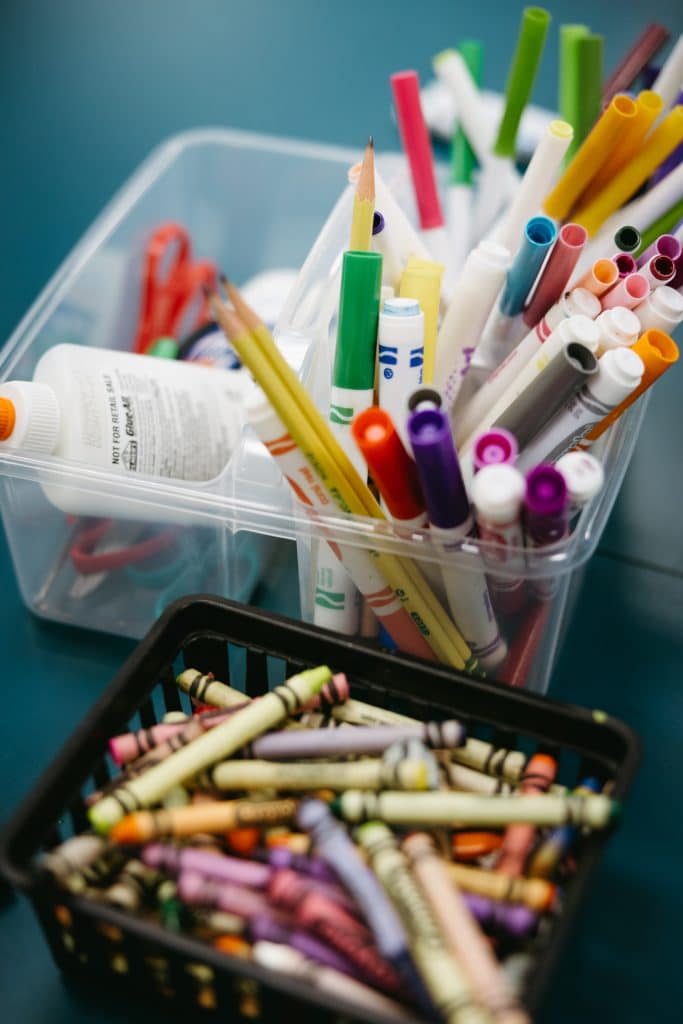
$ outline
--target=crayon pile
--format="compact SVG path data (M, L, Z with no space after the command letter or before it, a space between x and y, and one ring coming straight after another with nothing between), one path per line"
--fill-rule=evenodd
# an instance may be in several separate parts
M541 8L526 8L523 14L499 124L493 126L478 91L482 51L474 42L439 54L433 63L438 78L458 107L448 206L442 201L416 72L403 70L391 76L391 88L419 225L414 226L375 167L374 141L370 138L362 162L348 173L355 190L332 216L343 221L348 246L340 249L328 279L309 301L334 336L332 371L322 403L293 374L263 322L232 283L220 277L225 294L206 288L210 311L258 385L248 418L322 538L312 561L313 622L344 634L378 638L383 645L523 687L547 625L560 580L553 571L582 509L600 492L605 478L596 442L679 358L670 333L683 318L683 224L680 210L683 109L669 83L681 78L681 47L677 46L654 83L634 97L618 90L632 84L669 34L657 25L606 85L602 111L599 88L582 95L589 74L600 77L601 40L579 25L562 31L563 106L574 119L548 122L523 175L515 167L517 133L543 51L551 16ZM349 545L325 532L325 520L340 513L366 519ZM389 535L410 543L389 549L372 539ZM389 520L388 530L366 520Z
M229 957L247 958L275 972L304 980L313 992L332 993L360 1012L373 1012L393 1020L498 1021L521 1024L530 1018L518 999L539 938L560 910L563 885L572 876L586 835L611 825L618 811L607 779L586 778L571 790L558 782L558 760L550 753L498 748L472 735L457 719L425 722L352 698L346 677L322 666L300 672L254 700L210 675L188 668L177 677L178 687L192 699L192 714L172 712L156 725L111 737L108 751L121 772L87 799L91 830L74 836L41 856L42 867L68 892L203 940ZM209 967L198 981L197 1001L207 1009L215 1005ZM55 909L68 947L71 911L59 901ZM126 958L120 951L114 969L126 974Z

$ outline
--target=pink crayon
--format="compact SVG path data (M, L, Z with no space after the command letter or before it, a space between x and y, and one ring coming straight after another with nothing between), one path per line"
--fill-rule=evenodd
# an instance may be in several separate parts
M109 749L112 759L121 766L140 757L186 730L192 722L198 722L206 729L214 727L248 703L246 701L226 709L213 709L178 723L161 723L139 731L126 733L113 737L109 741Z
M195 871L183 871L178 880L178 895L183 902L193 906L206 906L226 912L248 920L257 915L272 914L272 908L266 898L259 892L230 883L208 880ZM277 915L278 920L284 923L287 919L282 915Z
M359 923L356 917L358 909L355 903L345 890L338 883L316 880L299 874L295 871L284 869L274 869L268 887L268 893L275 902L293 911L300 902L307 894L317 894L351 917L356 927Z

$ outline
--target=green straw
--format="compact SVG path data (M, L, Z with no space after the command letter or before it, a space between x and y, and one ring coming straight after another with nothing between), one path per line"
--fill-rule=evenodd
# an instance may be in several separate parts
M683 196L668 210L644 231L641 237L641 244L638 251L638 255L650 246L660 235L671 233L678 223L683 217Z
M577 131L580 119L581 85L579 53L579 41L590 33L587 25L569 24L560 26L558 97L558 107L561 118L571 124L574 130L574 135L565 157L565 165L578 147Z
M580 145L592 129L600 114L602 105L603 57L603 36L590 34L578 39L579 77L580 89L579 87L578 121L574 126L575 130L573 142L574 147Z
M451 152L451 171L450 180L451 184L458 184L471 185L474 171L477 165L476 157L459 123L458 122L452 139ZM477 86L481 85L483 57L483 47L481 42L469 40L461 43L458 48L471 75Z
M542 8L530 7L524 9L516 48L506 83L506 104L494 148L494 153L500 156L514 158L517 132L524 109L531 95L551 18L550 14Z

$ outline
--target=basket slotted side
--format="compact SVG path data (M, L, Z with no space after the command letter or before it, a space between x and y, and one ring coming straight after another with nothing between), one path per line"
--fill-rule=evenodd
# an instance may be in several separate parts
M305 1021L330 1020L330 1012L348 1019L381 1020L289 978L270 975L254 963L228 958L191 936L172 933L143 918L57 890L48 875L34 868L36 854L85 826L83 795L105 782L116 769L106 757L108 737L132 727L149 724L166 711L189 706L174 684L175 674L185 665L208 671L255 696L299 669L323 663L348 675L354 697L389 706L420 719L456 717L466 722L471 734L529 753L542 748L559 758L559 781L571 786L590 774L613 782L612 795L623 798L634 776L640 756L639 744L631 729L609 716L483 681L476 682L449 669L407 657L387 654L314 627L210 596L183 598L170 607L133 653L13 817L0 840L0 873L30 896L57 964L68 973L108 975L133 987L141 995L152 989L180 1004L234 1015L236 1019L269 1019L290 1009ZM595 832L581 844L575 873L564 887L561 909L540 932L533 946L533 966L526 979L523 1002L533 1011L538 1005L609 835Z

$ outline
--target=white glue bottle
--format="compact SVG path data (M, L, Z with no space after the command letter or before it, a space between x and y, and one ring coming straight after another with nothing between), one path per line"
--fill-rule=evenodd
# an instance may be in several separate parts
M60 343L46 352L37 363L32 381L11 381L0 385L0 448L30 454L53 455L91 468L128 474L140 474L191 481L208 481L222 473L238 442L244 420L244 398L252 386L246 370L229 371L119 351ZM101 497L64 486L44 487L50 501L67 513L90 515L130 514L126 499Z

